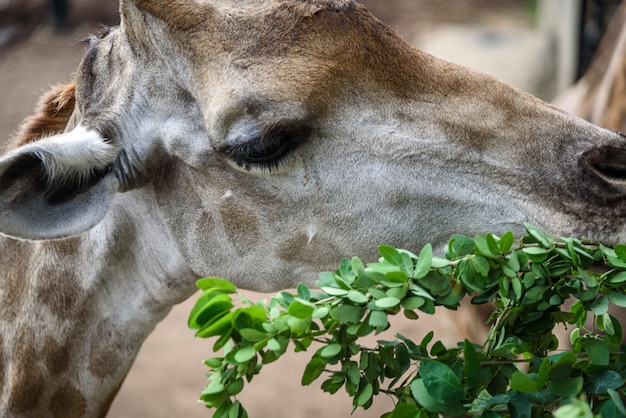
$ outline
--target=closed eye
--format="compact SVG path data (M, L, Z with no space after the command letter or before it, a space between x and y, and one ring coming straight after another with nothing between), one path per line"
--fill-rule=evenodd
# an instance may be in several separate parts
M265 129L258 135L235 145L230 145L224 148L220 151L231 159L236 164L244 169L249 170L253 167L265 168L271 170L278 167L288 155L292 151L305 141L311 135L311 128L305 125L290 125L275 124Z

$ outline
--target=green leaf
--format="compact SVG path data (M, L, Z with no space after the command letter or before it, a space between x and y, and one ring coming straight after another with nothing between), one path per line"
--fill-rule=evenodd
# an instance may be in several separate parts
M383 311L373 311L370 313L369 324L379 332L385 330L390 325L387 318L387 314Z
M424 383L424 379L414 379L411 383L410 387L413 398L429 412L437 414L447 414L453 416L458 416L463 415L465 411L457 405L449 405L445 403L437 401L428 391Z
M371 383L367 383L356 399L356 405L358 406L362 406L364 405L372 398L373 394L373 386Z
M446 267L451 263L447 259L439 257L433 256L431 261L432 261L431 267L434 268L441 268Z
M425 301L425 299L421 297L417 296L413 296L402 300L401 305L403 308L411 311L419 308L424 305Z
M500 247L497 239L493 234L489 233L485 235L485 238L490 251L494 254L497 255L501 253Z
M326 362L322 357L318 356L313 356L305 368L301 381L302 386L308 386L320 376L323 372L326 366Z
M253 328L246 328L238 330L239 333L243 339L252 342L258 342L268 338L268 337L267 333L258 330Z
M507 257L507 261L506 265L515 273L519 272L520 268L520 264L518 255L517 251L514 251Z
M390 415L385 414L380 418L427 418L427 415L421 415L419 410L417 406L412 404L406 403L398 403L390 414Z
M514 242L514 235L511 231L507 231L500 239L500 241L499 245L501 254L505 254L509 252L512 247L512 245Z
M405 286L401 287L390 288L386 293L387 297L394 297L401 300L406 296L408 292L408 288Z
M395 266L399 266L402 265L403 259L401 255L398 250L391 246L387 245L379 245L378 250L379 254L388 262Z
M354 285L358 284L359 287L367 287L371 285L367 276L365 272L365 267L361 259L355 256L351 260L351 265L353 272L357 275L358 281Z
M548 357L544 357L541 362L539 367L537 371L537 384L541 387L543 387L548 380L549 378L549 374L551 365L550 361Z
M449 241L447 249L447 258L451 260L461 258L466 255L474 253L475 247L474 241L470 238L464 235L454 234Z
M496 250L498 251L493 251L489 245L488 241L486 237L481 235L477 235L474 239L475 246L479 253L485 256L490 257L494 257L500 253L499 249L496 243ZM493 235L492 238L493 240Z
M208 358L202 361L208 367L212 369L218 369L223 366L224 358L222 357L216 357L212 358Z
M235 285L228 281L224 279L216 277L206 277L196 281L196 286L200 289L204 291L210 290L215 291L222 293L236 293L237 289Z
M343 289L333 287L329 287L325 286L320 288L322 289L321 290L327 294L331 296L343 296L347 295L348 291Z
M617 306L622 307L626 307L626 295L625 293L617 292L611 292L606 295L611 303Z
M478 293L482 293L485 287L485 281L482 275L476 274L475 270L471 261L465 261L460 262L457 268L460 276L461 282L470 290Z
M280 351L284 350L284 348L282 344L276 339L274 338L270 338L272 339L268 340L267 346L269 350L276 351Z
M614 248L615 253L620 260L624 262L626 262L626 245L620 244L618 246L617 244Z
M532 408L530 401L522 394L516 391L512 390L509 393L509 399L508 408L512 418L531 418L531 414Z
M419 254L418 259L416 263L415 270L413 276L416 279L420 279L426 276L429 272L431 268L432 264L432 244L428 244L423 247Z
M485 278L487 277L490 269L489 261L484 257L479 255L475 255L477 256L471 258L470 260L475 271Z
M248 346L240 349L236 352L234 354L233 358L236 362L240 364L245 363L249 361L256 356L256 351L253 346Z
M342 349L342 348L341 344L333 343L322 348L318 353L321 357L326 358L331 358L336 356L341 353Z
M626 282L626 271L621 271L617 273L613 275L612 275L609 281L612 284L620 284Z
M227 295L214 292L204 292L197 300L192 309L188 319L188 326L192 329L200 329L210 325L225 315L231 310L233 306L231 297Z
M248 414L239 401L235 401L230 407L228 413L228 418L248 418Z
M232 329L232 313L228 313L209 325L202 328L196 332L195 336L199 338L206 338L219 335L223 336L230 333Z
M309 288L305 285L303 283L299 283L297 287L297 293L300 298L306 301L309 301L311 296L311 292Z
M609 395L611 400L615 405L615 407L621 416L626 416L626 408L621 398L619 393L614 390L608 387L607 392Z
M609 302L606 296L599 296L591 305L591 310L597 315L601 315L608 312L609 306Z
M593 413L591 410L590 406L587 402L577 399L573 398L568 400L568 403L558 408L554 413L554 418L593 418Z
M585 388L589 394L596 395L608 393L608 389L616 390L626 383L620 374L613 370L606 370L604 371L600 371L588 377Z
M353 302L359 304L365 304L369 302L369 298L366 295L359 291L355 290L352 290L347 293L347 298Z
M408 282L408 276L404 272L400 271L390 271L385 274L385 279L380 282L385 285L390 287L395 286L399 286Z
M388 309L396 306L400 304L401 300L395 297L384 297L386 298L379 299L375 301L375 305L383 309Z
M624 418L626 415L619 410L613 399L609 399L603 403L600 409L600 413L598 416L602 418Z
M312 314L312 318L321 319L326 317L330 313L330 309L328 307L324 306L319 306L314 310Z
M502 416L497 413L493 411L488 410L484 410L480 416L482 418L499 418Z
M553 240L538 229L534 226L528 223L523 223L528 233L533 240L545 248L550 248L553 244Z
M475 347L471 344L469 340L465 339L463 346L464 361L463 364L463 372L465 379L465 384L467 388L472 388L483 382L481 372L482 367L477 354Z
M613 321L611 315L607 312L598 317L598 321L601 326L600 327L601 331L607 332L605 333L610 336L614 336L615 334L615 330L613 325Z
M523 292L523 284L520 278L516 276L515 276L511 278L511 282L513 290L514 295L516 300L520 300L522 298Z
M308 303L304 303L300 301L295 301L289 305L288 310L289 315L297 318L304 319L311 318L314 310L315 309L314 305Z
M261 327L260 323L261 324L267 320L267 314L266 310L262 307L257 305L253 305L245 308L236 309L233 313L232 320L232 324L234 329L239 330L245 328L254 328Z
M537 247L522 247L522 252L528 256L531 260L537 263L541 263L546 260L551 250Z
M330 314L331 317L336 320L343 324L351 324L358 323L363 315L364 311L364 307L353 305L343 304L331 309Z
M548 392L556 396L564 398L575 397L582 391L584 382L583 378L580 376L562 379L554 380L548 384Z
M458 377L447 365L438 361L428 359L421 362L419 373L430 396L438 402L453 404L461 401L465 395L465 389Z
M298 335L305 333L309 328L311 324L311 318L300 318L289 316L287 319L287 324L292 332Z
M229 396L234 396L238 394L242 391L244 387L244 383L243 379L239 378L229 384L226 389Z
M202 392L201 399L206 402L212 406L218 406L222 403L228 399L228 395L222 382L218 380L215 380L208 384Z
M520 392L531 392L539 390L539 386L536 381L526 374L517 370L510 378L510 385L511 389Z
M419 280L419 284L428 289L435 295L445 293L449 291L450 286L448 277L441 274L435 271L430 271L427 276ZM413 286L413 282L410 286L410 288L416 296L424 296L432 299L432 296L428 292L420 293L419 286Z

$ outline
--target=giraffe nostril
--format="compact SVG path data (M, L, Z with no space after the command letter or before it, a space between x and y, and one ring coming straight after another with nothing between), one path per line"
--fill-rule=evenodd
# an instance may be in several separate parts
M626 181L626 163L619 163L604 162L604 163L592 164L593 169L600 175L609 181L614 182L622 182Z
M583 154L580 160L581 165L583 169L584 178L591 186L591 190L596 194L603 198L619 198L626 197L626 149L615 146L605 146L603 147L595 148Z

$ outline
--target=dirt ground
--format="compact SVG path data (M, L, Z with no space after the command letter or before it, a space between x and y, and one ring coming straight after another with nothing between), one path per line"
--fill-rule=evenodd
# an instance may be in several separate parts
M39 0L30 14L17 16L12 22L5 13L0 22L0 41L11 33L21 41L0 49L0 144L8 140L19 124L31 111L38 97L53 84L70 80L82 53L80 39L97 30L97 21L116 24L116 1L76 0L72 5L73 30L57 34L45 25L44 13L35 7L43 2ZM211 355L209 342L195 339L186 326L186 319L194 298L174 308L144 344L143 348L110 411L110 417L143 417L162 418L174 416L197 417L212 416L196 400L206 381L202 359ZM320 381L307 388L301 388L299 382L307 357L298 354L268 366L262 374L242 395L241 399L252 417L296 418L301 417L332 417L349 416L352 402L345 396L329 396L318 390ZM440 2L429 0L367 0L366 4L374 13L409 39L414 39L419 33L441 22L475 22L514 15L527 17L526 1L517 0L460 0ZM393 408L388 399L378 399L371 410L354 412L354 417L374 417ZM414 324L400 321L393 330L410 336L425 332L429 325L422 320L421 333ZM3 32L3 25L14 25L12 32ZM262 295L248 295L257 299Z

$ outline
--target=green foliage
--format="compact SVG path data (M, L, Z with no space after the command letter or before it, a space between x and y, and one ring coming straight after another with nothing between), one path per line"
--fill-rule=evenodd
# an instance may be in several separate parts
M471 238L457 234L450 239L445 258L433 256L432 246L426 245L417 256L407 251L380 245L378 262L365 265L359 258L344 259L336 272L321 272L317 291L299 284L296 294L281 292L268 302L255 303L244 298L234 304L230 295L237 290L223 279L209 278L197 282L203 292L190 314L189 323L199 337L217 336L213 350L223 350L223 356L206 359L210 381L199 398L215 411L213 417L247 417L247 413L235 397L264 366L280 358L291 346L297 352L306 352L314 341L321 343L304 370L301 383L306 386L323 377L322 389L332 394L343 388L353 399L354 408L370 408L376 395L383 393L395 398L395 408L382 417L389 418L452 416L516 417L626 417L623 398L626 373L626 357L622 345L622 327L608 312L609 304L626 307L626 246L589 245L573 238L555 239L526 224L527 235L516 241L510 231L499 238L491 233ZM435 312L436 305L455 310L466 295L475 304L493 303L488 339L479 346L467 340L450 349L434 339L432 331L419 343L397 334L395 341L379 341L374 349L359 344L360 338L387 330L390 316L401 313L412 320ZM552 330L559 321L573 325L570 351L554 352L557 342ZM594 320L594 329L584 329L589 312ZM565 311L563 303L571 298L576 301Z

